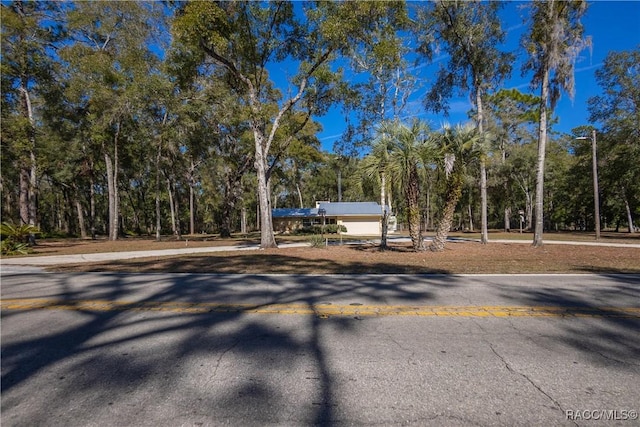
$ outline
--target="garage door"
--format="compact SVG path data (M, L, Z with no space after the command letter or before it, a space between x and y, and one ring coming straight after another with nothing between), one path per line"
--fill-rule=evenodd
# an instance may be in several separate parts
M379 222L377 221L366 220L361 218L343 218L342 221L347 230L346 234L351 235L370 235L374 236L379 234L380 232Z

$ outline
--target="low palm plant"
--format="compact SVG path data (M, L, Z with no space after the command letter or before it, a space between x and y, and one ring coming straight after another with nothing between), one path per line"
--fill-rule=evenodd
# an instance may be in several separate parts
M308 240L311 247L316 248L325 248L326 246L326 242L324 237L320 235L312 235Z
M0 235L2 239L0 246L1 255L22 255L27 254L31 251L29 243L29 238L40 231L33 225L26 225L15 226L4 221L0 226Z

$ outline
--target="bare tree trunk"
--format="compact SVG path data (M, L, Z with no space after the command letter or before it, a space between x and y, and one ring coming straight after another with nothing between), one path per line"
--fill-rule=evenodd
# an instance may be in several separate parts
M71 233L70 222L70 218L69 211L73 209L69 200L69 192L65 189L62 193L62 201L60 207L60 212L62 223L62 229L65 235L69 236Z
M181 232L182 232L180 216L179 199L178 194L177 194L175 189L175 185L171 185L173 194L174 192L173 199L173 203L175 211L175 217L176 235L176 239L180 241L182 237Z
M480 164L481 210L481 244L487 244L489 239L488 240L487 201L487 182L486 163L483 155L481 159ZM476 96L478 133L483 137L483 107L479 85L477 85Z
M93 163L91 163L90 189L90 219L91 233L91 237L94 241L96 238L96 226L95 203L95 185L93 173Z
M127 189L126 194L129 200L129 204L130 204L132 210L133 216L134 229L137 234L141 234L142 232L140 217L133 198L130 191L128 190Z
M254 130L255 144L256 151L255 156L255 165L257 173L258 183L258 197L260 209L261 249L273 248L277 248L277 245L273 229L271 210L271 200L269 188L266 153L265 152L265 137L258 123L254 122L253 126Z
M29 224L29 172L27 168L21 167L19 177L19 202L20 222L23 226Z
M526 179L520 176L515 178L525 197L525 222L527 230L533 230L533 199L532 194Z
M161 205L160 201L161 193L161 185L160 170L162 155L162 135L159 135L156 156L156 192L155 197L156 231L155 235L156 237L156 241L161 241ZM162 125L162 129L166 124L168 115L168 111L165 111L163 116Z
M190 220L190 233L191 235L195 234L195 195L193 182L190 182L189 191L189 198Z
M87 238L87 236L85 224L84 213L82 205L80 201L79 193L77 188L74 184L74 199L77 213L79 232L80 230L80 237L83 239Z
M112 227L112 236L111 240L117 240L119 236L120 204L119 191L118 187L119 177L119 152L118 148L119 140L120 125L118 122L117 130L114 143L114 159L113 180L114 202L114 215Z
M111 240L118 240L120 229L120 196L118 190L118 170L119 166L118 151L117 141L115 147L115 152L113 158L113 197L114 211L112 227L112 232Z
M540 118L537 167L536 186L535 217L535 224L534 237L532 245L535 247L541 247L543 243L544 215L543 211L544 205L544 179L547 133L547 104L549 97L549 72L545 69L542 81L542 87L540 111Z
M472 212L472 208L470 202L468 205L469 229L469 231L473 232L474 230L473 217Z
M170 210L172 230L173 235L178 236L178 230L176 222L176 208L175 208L173 192L170 179L167 177L167 189L169 198Z
M393 193L392 192L392 187L393 186L389 185L386 192L387 192L387 205L389 208L390 215L393 211L393 207L392 209L393 204L393 200L392 197Z
M626 195L626 191L623 187L622 191L628 223L628 232L630 233L634 233L635 231L632 214L628 200L628 198Z
M487 244L489 240L488 237L487 201L487 180L486 163L483 158L480 163L481 185L481 244Z
M387 187L386 178L386 173L382 171L380 175L381 183L381 189L380 193L381 201L382 216L381 218L382 222L381 231L381 240L380 249L387 249L388 219L389 213L385 207L386 197L386 185Z
M301 209L304 208L303 199L300 186L299 187L299 183L296 183L296 189L299 201L299 206Z
M526 196L526 229L528 230L532 230L533 228L533 199L530 191L527 191Z
M156 231L155 235L156 237L156 241L161 241L161 209L160 198L161 194L160 171L161 145L159 142L158 146L158 150L156 156L156 186L155 203L156 225Z
M80 233L80 237L83 239L87 239L87 233L86 233L84 217L82 205L78 199L76 199L75 204L76 202L76 207L78 218L78 225Z
M62 231L63 226L62 219L63 215L62 210L60 198L61 198L60 194L56 191L55 204L55 209L56 227L57 231Z
M381 227L381 239L380 250L384 250L388 248L387 235L388 237L388 224L389 212L385 209L384 205L382 208Z
M27 89L26 80L26 76L21 78L19 90L22 94L24 112L29 123L28 133L29 147L29 165L28 169L21 170L20 181L20 203L21 223L36 226L37 214L37 199L36 195L37 189L37 180L35 150L35 145L36 141L35 134L35 122L29 93ZM35 235L31 233L28 238L30 246L35 244Z
M386 203L386 185L387 187L386 178L386 173L381 171L380 176L381 183L380 196L380 204L383 208L384 207Z
M236 191L238 183L228 172L225 177L224 190L224 195L221 207L222 212L219 225L221 238L227 238L231 237L232 231L232 215L235 210L235 207L238 199Z
M200 162L194 164L193 157L190 160L190 165L188 173L189 191L189 234L195 234L195 217L196 213L195 196L195 172Z
M33 226L37 226L37 185L36 162L35 154L33 150L30 153L30 160L29 183L29 224ZM30 244L35 244L35 235L30 233L29 240ZM35 145L35 137L33 143Z
M241 209L241 233L243 234L247 234L247 212L246 207L243 206Z
M3 199L4 204L0 204L3 210L0 210L0 217L11 218L13 214L13 194L9 191L5 191L5 185L4 180L0 175L0 194L4 195L4 201Z
M35 142L35 123L32 106L29 93L25 85L24 80L21 80L20 87L19 89L23 96L23 108L29 123L28 135L29 143L29 196L28 194L29 225L35 225L36 211L36 198L35 191L37 186L36 175Z
M109 240L114 241L118 239L119 233L119 206L118 183L118 173L119 163L118 154L118 147L120 127L120 123L117 123L116 130L114 137L114 155L112 160L107 148L103 146L106 168L108 188L109 206L109 221L108 232Z
M258 202L256 205L256 230L260 231L260 220L261 216L260 213L260 205Z
M108 240L115 240L113 237L113 227L114 221L117 223L115 207L115 192L114 188L113 167L113 162L110 155L105 151L105 157L106 173L108 192L108 201L109 219L109 223L107 229Z
M337 172L337 176L338 196L338 202L341 202L342 200L342 184L341 173L341 169L339 168Z

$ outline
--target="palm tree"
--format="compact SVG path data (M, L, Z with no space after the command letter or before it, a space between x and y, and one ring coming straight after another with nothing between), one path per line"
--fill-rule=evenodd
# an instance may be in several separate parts
M388 173L398 177L404 192L407 208L407 218L412 245L414 251L420 251L425 249L420 224L419 193L419 186L420 180L419 169L423 163L424 155L430 145L429 130L427 125L416 118L409 126L398 121L386 122L380 127L380 133L388 135L389 147L389 154Z
M457 125L456 127L445 126L440 134L436 136L436 142L441 152L441 159L446 178L446 189L445 204L432 242L429 246L429 250L438 252L444 250L446 240L453 221L454 211L462 193L466 167L475 160L481 160L485 151L480 134L475 126L469 124L464 126Z

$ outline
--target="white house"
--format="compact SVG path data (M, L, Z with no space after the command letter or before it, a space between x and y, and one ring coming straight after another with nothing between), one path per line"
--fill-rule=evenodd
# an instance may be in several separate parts
M322 224L323 216L326 224L334 224L343 225L347 230L345 234L359 236L375 236L381 234L382 208L377 202L316 202L316 207L299 209L291 208L280 208L272 210L273 225L276 232L291 232L303 227ZM395 231L395 217L390 217L389 224L389 232Z

